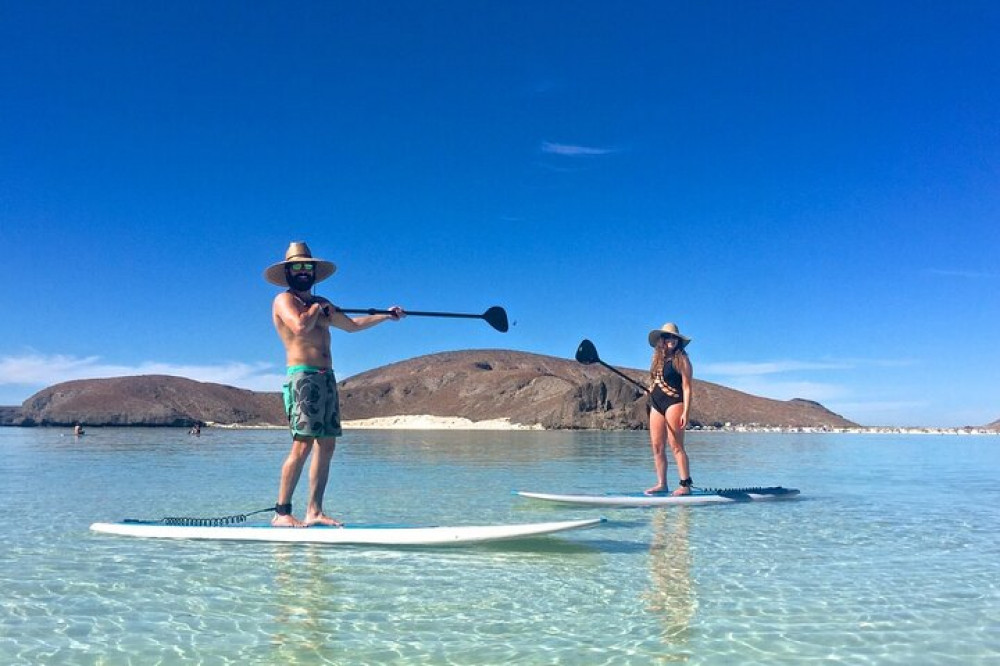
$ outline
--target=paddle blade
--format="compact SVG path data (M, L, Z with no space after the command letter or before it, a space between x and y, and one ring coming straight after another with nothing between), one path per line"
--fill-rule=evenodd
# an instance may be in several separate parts
M596 348L590 340L584 339L578 347L575 357L577 361L583 364L591 364L600 361Z
M508 323L508 319L506 311L501 306L495 306L488 309L482 316L493 328L500 332L507 332L509 328Z

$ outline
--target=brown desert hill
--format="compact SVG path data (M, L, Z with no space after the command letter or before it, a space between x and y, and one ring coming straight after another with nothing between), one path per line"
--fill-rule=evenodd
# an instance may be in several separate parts
M481 350L438 353L392 364L348 378L340 383L343 418L347 420L405 415L426 415L467 418L474 421L508 418L514 423L565 429L641 429L647 426L645 393L598 365L586 366L571 360L507 350ZM286 425L280 394L257 392L177 377L153 375L70 381L50 387L32 396L18 409L0 413L0 424L69 426L77 422L93 426L184 426L206 422L241 425ZM856 425L814 402L802 400L780 401L757 397L697 379L690 424L707 426L738 425L850 427ZM644 383L646 372L625 368L626 374Z
M514 423L542 425L547 428L637 429L647 427L645 392L597 365L583 365L574 361L523 352L500 350L443 352L399 362L350 377L340 384L343 413L346 420L403 415L461 416L475 421L508 417ZM692 425L755 424L773 426L807 426L852 427L856 425L814 402L803 400L779 401L754 396L696 379L691 417ZM644 384L648 372L623 368L626 374Z
M1000 430L1000 419L997 420L983 427L987 429Z
M209 422L254 425L270 424L279 425L287 424L283 411L280 394L256 392L218 384L200 382L176 376L146 375L69 381L44 389L24 402L19 413L21 425L68 425L83 423L93 426L185 426Z

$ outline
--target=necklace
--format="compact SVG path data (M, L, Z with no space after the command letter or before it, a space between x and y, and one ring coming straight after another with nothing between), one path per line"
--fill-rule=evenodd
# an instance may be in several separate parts
M306 308L310 307L315 301L311 296L308 301L304 299L292 290L287 290L291 295Z

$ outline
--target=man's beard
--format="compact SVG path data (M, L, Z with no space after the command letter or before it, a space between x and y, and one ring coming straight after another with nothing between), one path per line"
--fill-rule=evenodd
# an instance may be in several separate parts
M287 283L292 290L300 292L308 292L312 287L315 282L315 274L288 274L286 277Z

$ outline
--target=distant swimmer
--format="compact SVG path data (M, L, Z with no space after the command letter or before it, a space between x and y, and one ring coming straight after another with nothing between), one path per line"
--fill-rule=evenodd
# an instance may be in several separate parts
M189 435L200 436L201 432L201 427L199 423L195 423L189 431Z
M285 260L269 267L263 274L267 282L287 289L276 296L272 306L272 321L286 351L287 378L283 387L284 405L292 436L291 450L282 467L273 525L299 527L317 524L337 526L341 524L323 513L323 499L337 438L342 434L338 392L332 363L330 327L349 332L360 331L389 320L401 320L405 315L404 310L396 305L388 309L391 314L376 314L352 318L339 311L330 301L312 293L313 285L330 277L336 270L334 263L313 257L306 242L292 242L285 253ZM305 462L312 451L313 455L310 467L310 493L303 521L296 519L292 513L291 499Z
M81 424L76 424L74 427L74 436L81 436L85 434L85 432Z
M685 349L692 339L680 334L677 325L669 323L648 333L648 342L654 349L650 373L650 391L649 402L650 434L657 484L646 490L646 495L668 492L666 477L667 470L666 447L668 442L678 468L679 486L672 495L690 495L692 485L687 454L684 445L685 428L688 422L692 396L692 365Z

